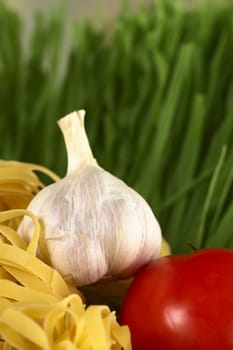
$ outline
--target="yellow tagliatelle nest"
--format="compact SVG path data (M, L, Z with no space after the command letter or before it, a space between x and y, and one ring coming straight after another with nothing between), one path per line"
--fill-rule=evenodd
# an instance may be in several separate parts
M26 210L10 210L0 212L0 231L1 235L0 248L0 339L1 337L0 348L9 350L14 349L31 350L35 349L54 350L71 350L76 349L87 350L131 349L130 338L128 327L118 325L115 315L107 306L90 306L86 308L81 295L66 283L57 271L40 260L35 255L40 234L40 223L34 215ZM26 214L33 220L34 226L33 237L28 247L14 229L1 223Z
M105 305L93 305L86 307L84 303L84 298L81 293L72 286L67 284L56 270L36 257L38 242L43 236L43 230L38 219L30 211L25 210L35 194L44 186L35 173L37 171L44 173L56 182L60 178L48 169L39 165L10 161L0 161L0 349L11 350L36 350L40 349L47 350L71 350L75 349L86 350L110 350L131 349L130 336L128 327L118 325L115 313L110 311L109 307ZM34 224L34 235L28 246L16 232L18 225L24 215L29 216ZM45 246L42 252L46 261L50 263Z
M58 176L48 169L42 166L34 164L20 162L14 161L5 161L1 160L0 163L0 210L19 209L25 209L28 205L36 193L38 193L44 186L35 173L35 171L41 172L46 175L54 181L60 180ZM21 217L12 218L8 224L15 228L18 226Z

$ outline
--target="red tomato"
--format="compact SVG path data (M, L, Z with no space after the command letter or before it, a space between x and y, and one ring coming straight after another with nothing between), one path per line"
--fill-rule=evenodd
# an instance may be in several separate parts
M129 325L132 338L133 350L233 350L233 251L224 249L204 249L187 255L163 257L141 269L138 273L130 286L123 302L120 317L120 323Z

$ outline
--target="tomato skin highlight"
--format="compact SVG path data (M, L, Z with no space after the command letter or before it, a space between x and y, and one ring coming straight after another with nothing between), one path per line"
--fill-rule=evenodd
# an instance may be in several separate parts
M233 250L221 249L204 249L185 255L163 257L143 267L136 275L125 296L120 313L120 323L129 325L131 333L133 350L227 350L233 350Z

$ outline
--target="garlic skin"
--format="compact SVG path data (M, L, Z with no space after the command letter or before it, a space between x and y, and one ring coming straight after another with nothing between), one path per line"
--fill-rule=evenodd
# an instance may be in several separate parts
M122 181L100 167L93 156L84 127L84 111L74 112L63 118L58 123L64 135L68 157L68 170L66 176L61 180L42 189L34 198L29 205L28 210L32 211L42 222L44 230L44 235L43 239L46 245L51 265L59 271L66 280L79 286L87 285L102 280L130 277L144 264L158 256L161 245L161 232L160 227L151 209L147 203L141 196ZM25 216L19 228L19 234L28 242L31 238L33 229L31 220ZM43 259L42 249L37 254Z

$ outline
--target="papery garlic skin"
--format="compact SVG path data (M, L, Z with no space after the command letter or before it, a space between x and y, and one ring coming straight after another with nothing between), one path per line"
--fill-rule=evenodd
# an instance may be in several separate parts
M61 273L66 280L80 286L90 284L102 280L128 277L133 275L138 268L158 255L161 245L161 231L158 223L150 207L142 197L122 181L100 167L93 157L84 128L84 117L83 112L75 112L62 119L65 122L70 122L69 129L75 120L77 130L70 133L68 139L65 128L63 130L68 153L68 171L66 177L56 183L46 187L34 197L28 209L38 216L44 227L44 237L52 265ZM29 218L25 217L20 227L19 232L27 242L31 239L32 232L32 224Z

